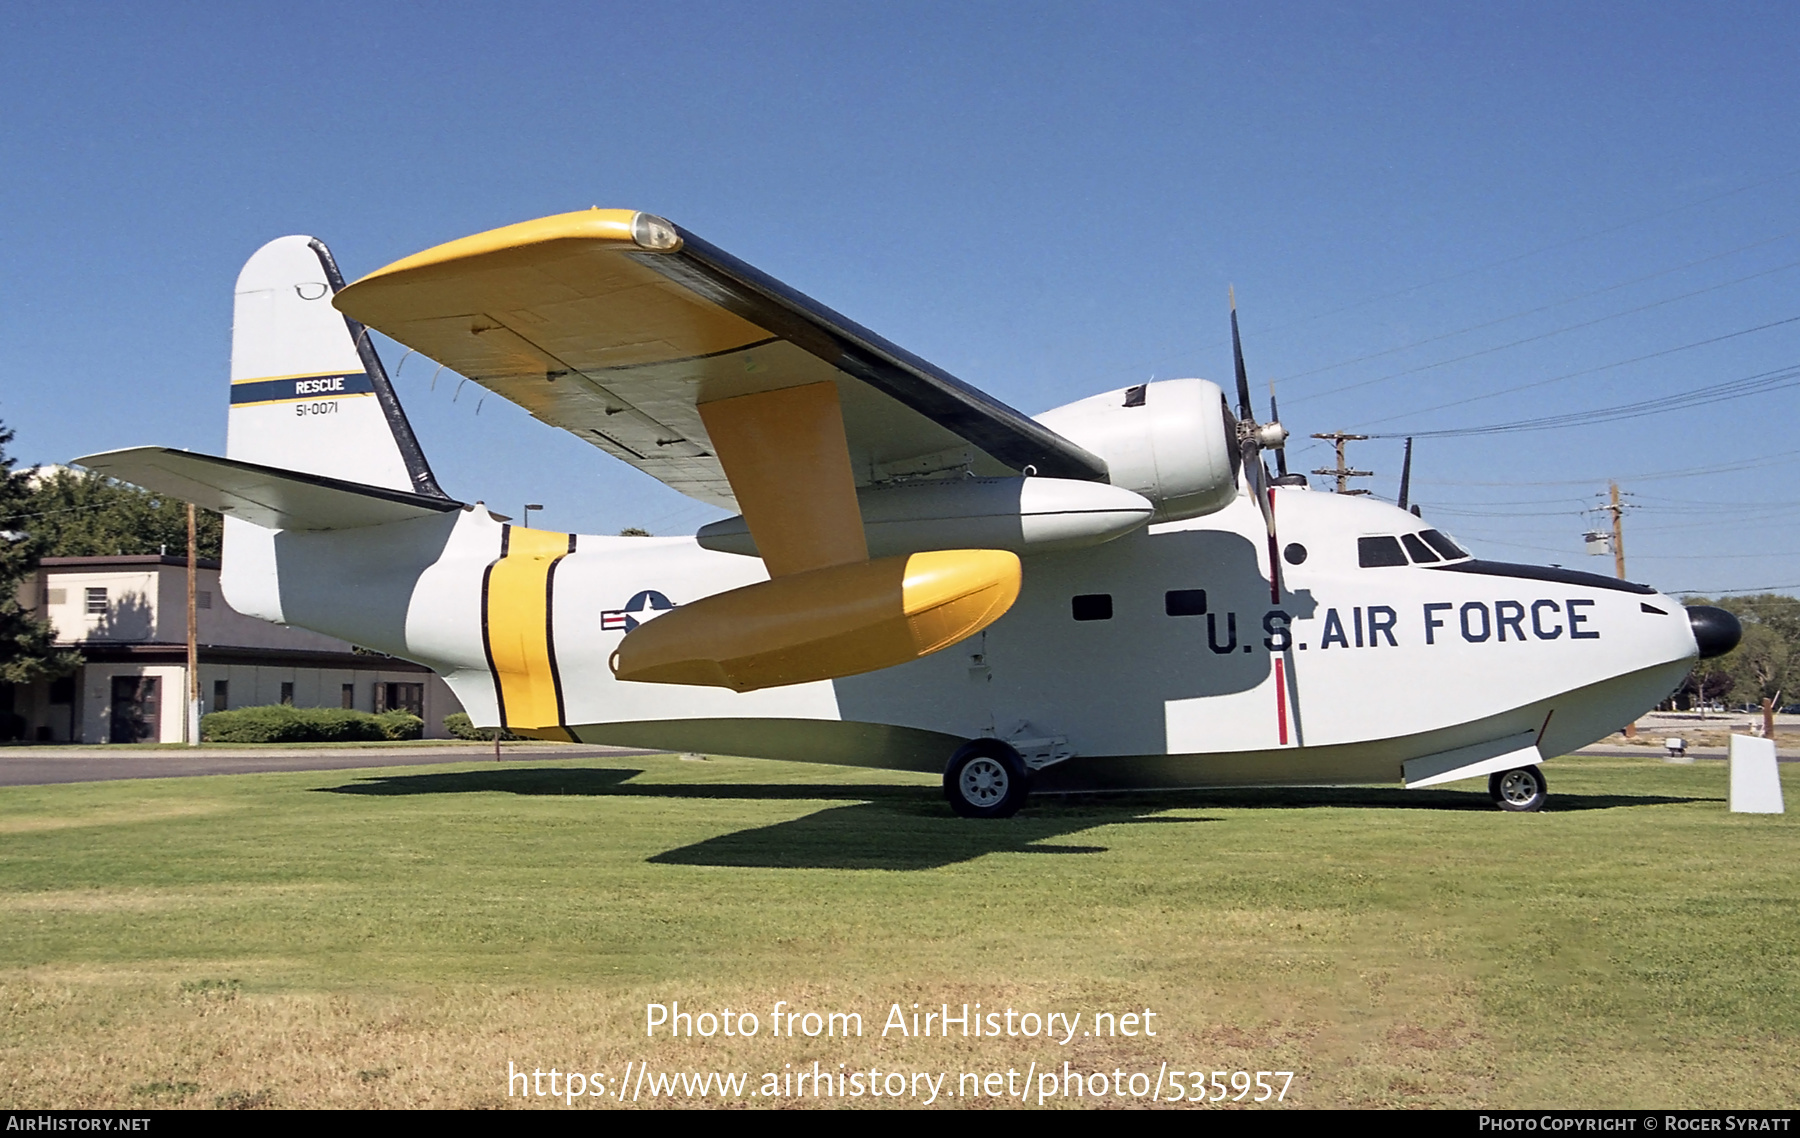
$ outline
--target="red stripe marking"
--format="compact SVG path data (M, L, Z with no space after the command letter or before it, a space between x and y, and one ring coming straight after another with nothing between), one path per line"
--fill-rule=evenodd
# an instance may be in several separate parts
M1284 746L1288 744L1288 730L1287 707L1284 661L1278 658L1274 661L1278 711L1279 743Z

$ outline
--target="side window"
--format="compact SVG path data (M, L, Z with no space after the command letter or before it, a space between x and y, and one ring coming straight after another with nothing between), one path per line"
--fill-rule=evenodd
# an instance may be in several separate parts
M1170 616L1197 616L1206 614L1206 594L1204 590L1194 589L1170 590L1165 593L1165 613Z
M105 615L108 607L108 595L106 587L87 587L85 591L85 612L89 615Z
M1433 530L1423 531L1420 535L1425 543L1448 560L1453 560L1469 557L1468 553L1460 548L1446 536L1439 531Z
M1109 620L1113 615L1113 603L1111 594L1087 594L1074 596L1072 600L1072 616L1075 621L1084 621Z
M1402 536L1402 541L1413 562L1423 564L1438 562L1442 559L1430 550L1417 534L1409 533Z
M1408 565L1408 561L1399 541L1392 536L1359 537L1358 542L1359 563L1361 567L1383 567Z

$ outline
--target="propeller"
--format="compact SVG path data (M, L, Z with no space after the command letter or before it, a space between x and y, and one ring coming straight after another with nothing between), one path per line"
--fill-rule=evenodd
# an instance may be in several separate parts
M1275 448L1278 475L1284 479L1289 475L1285 455L1285 445ZM1274 380L1271 378L1269 382L1270 393L1271 423L1279 424L1279 415L1277 405Z
M1275 418L1274 391L1271 383L1271 422L1259 425L1254 418L1235 305L1235 289L1230 293L1230 318L1238 399L1238 438L1244 471L1263 515L1269 539L1271 599L1278 604L1280 592L1279 549L1269 477L1262 455L1263 450L1276 450L1279 469L1286 475L1284 448L1288 433Z

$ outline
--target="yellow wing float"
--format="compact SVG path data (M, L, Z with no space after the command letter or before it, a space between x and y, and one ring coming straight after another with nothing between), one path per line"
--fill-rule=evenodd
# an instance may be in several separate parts
M1078 446L659 217L630 211L596 209L522 223L438 246L377 271L336 295L339 309L693 497L740 511L772 580L683 606L629 633L613 660L620 679L752 689L839 677L904 663L955 643L999 619L1019 595L1020 562L1005 550L940 550L869 561L857 488L933 473L1105 480L1107 465Z

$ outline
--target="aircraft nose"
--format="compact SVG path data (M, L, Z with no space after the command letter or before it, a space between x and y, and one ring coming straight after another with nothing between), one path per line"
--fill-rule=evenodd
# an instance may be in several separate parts
M1738 619L1728 611L1712 606L1687 606L1686 610L1699 650L1699 658L1706 659L1723 655L1736 647L1742 637L1742 627Z

